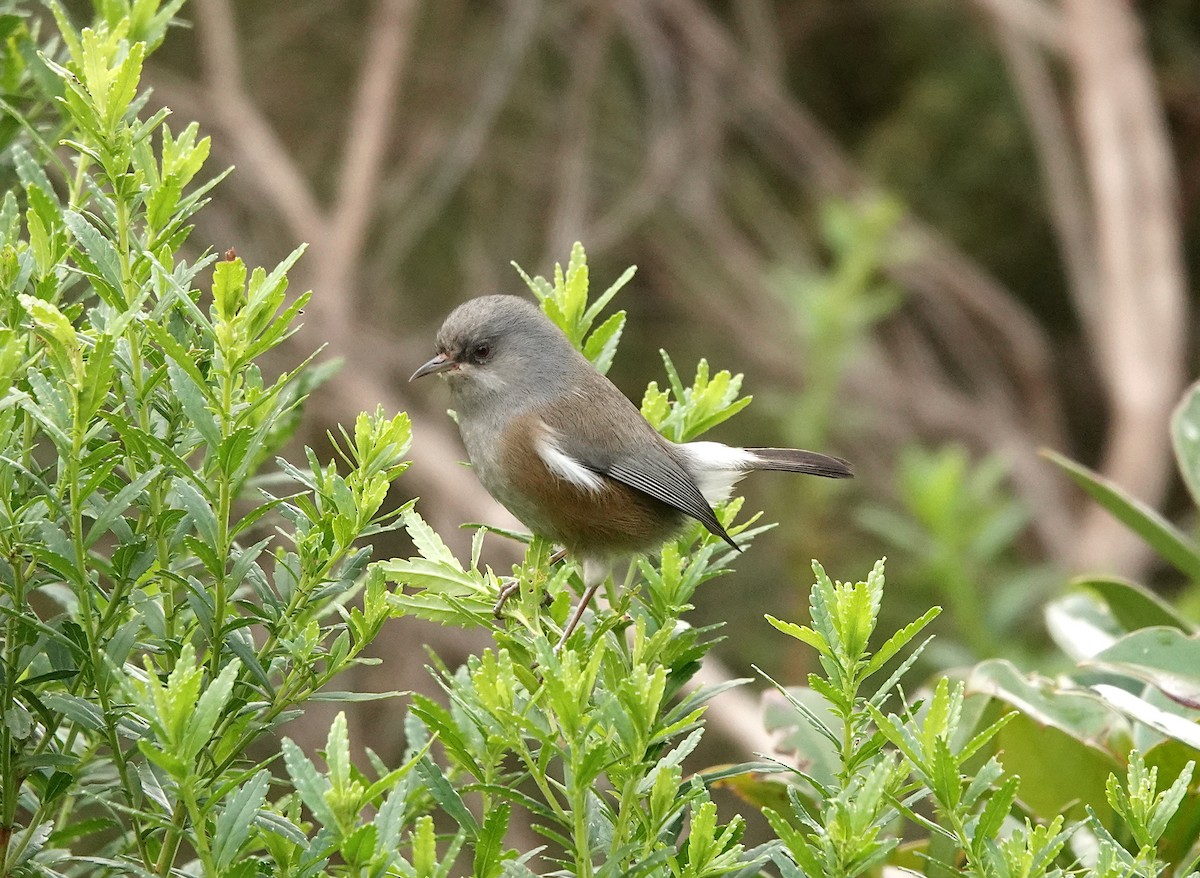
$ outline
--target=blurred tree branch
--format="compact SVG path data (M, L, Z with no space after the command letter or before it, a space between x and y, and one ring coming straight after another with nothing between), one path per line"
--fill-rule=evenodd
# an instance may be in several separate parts
M1035 41L1045 47L1059 51L1065 50L1066 44L1064 17L1059 9L1043 0L975 0L976 4L994 17L1003 26L1022 38Z

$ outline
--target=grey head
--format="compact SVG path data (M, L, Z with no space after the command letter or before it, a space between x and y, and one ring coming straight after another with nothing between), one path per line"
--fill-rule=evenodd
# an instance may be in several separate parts
M558 328L530 301L511 295L489 295L469 300L456 308L448 315L437 335L435 356L416 371L409 380L436 373L444 375L450 387L454 406L459 414L502 406L510 415L569 392L591 367Z

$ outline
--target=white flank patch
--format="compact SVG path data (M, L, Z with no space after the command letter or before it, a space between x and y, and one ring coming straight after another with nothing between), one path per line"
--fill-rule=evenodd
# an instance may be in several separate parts
M734 486L741 477L754 468L756 458L751 452L712 441L698 441L678 445L698 486L706 500L712 505L722 502L728 498Z
M602 478L566 453L558 446L555 435L548 430L535 441L535 449L550 471L569 482L591 492L598 492L603 486Z

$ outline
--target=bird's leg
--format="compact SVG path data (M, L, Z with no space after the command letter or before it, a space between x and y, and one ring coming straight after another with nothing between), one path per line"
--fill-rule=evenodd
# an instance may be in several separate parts
M497 600L493 608L493 614L495 618L501 619L503 606L519 589L519 579L514 577L510 582L505 585L499 590ZM565 558L567 553L565 549L560 549L550 557L549 562L551 566L560 562Z
M583 562L583 575L585 586L585 590L578 604L567 623L558 642L555 647L555 652L559 652L579 624L586 609L596 592L610 574L609 565L588 559Z

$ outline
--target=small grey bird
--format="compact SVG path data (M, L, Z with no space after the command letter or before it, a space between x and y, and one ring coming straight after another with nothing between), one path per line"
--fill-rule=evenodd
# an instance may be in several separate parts
M852 477L851 465L838 458L798 449L738 448L711 441L675 443L660 435L627 397L574 348L563 332L530 301L507 295L490 295L467 301L450 313L437 335L436 355L414 372L409 381L439 372L447 379L460 430L472 467L486 490L535 533L555 543L582 562L586 591L558 641L561 648L577 625L587 605L615 562L636 553L657 551L693 518L734 548L739 548L713 513L713 505L727 499L735 483L750 470L779 470L835 478Z

